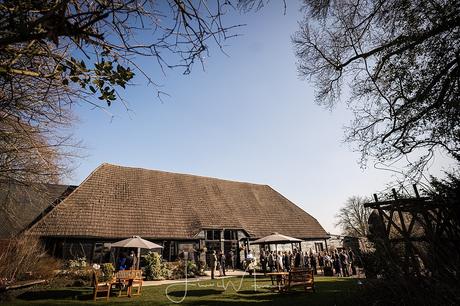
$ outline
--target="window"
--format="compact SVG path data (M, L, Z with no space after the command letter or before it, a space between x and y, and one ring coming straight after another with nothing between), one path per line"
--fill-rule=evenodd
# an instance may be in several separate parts
M221 230L207 230L206 233L206 239L209 240L220 240L221 236Z
M315 243L315 248L316 252L320 252L324 251L323 247L323 243Z
M104 255L104 244L102 243L95 243L93 256L92 261L95 263L102 263Z
M224 239L227 240L237 240L237 231L233 230L225 230L224 233Z

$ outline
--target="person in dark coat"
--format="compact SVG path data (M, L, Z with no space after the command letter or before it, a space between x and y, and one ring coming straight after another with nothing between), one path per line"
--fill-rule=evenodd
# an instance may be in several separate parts
M288 251L288 260L289 270L287 271L291 271L291 269L293 265L293 255L291 251Z
M308 268L312 267L310 265L310 258L307 251L305 251L304 260L304 267Z
M314 274L317 275L317 263L315 254L311 253L310 254L310 265L312 269Z
M131 251L129 256L126 259L126 269L129 270L134 269L136 268L135 264L137 264L137 259L134 253L134 251Z
M262 270L264 274L265 275L267 271L267 256L265 255L265 251L263 250L261 250L260 255L260 261L262 269Z
M294 250L294 267L299 268L301 265L301 257L299 252L295 249Z
M324 271L324 258L322 253L320 252L318 255L318 264L320 268L320 270Z
M273 251L270 251L268 255L268 265L270 272L274 272L275 268L275 265L276 261L275 256Z
M224 253L225 252L220 251L219 262L220 260L220 268L219 273L220 271L220 276L226 276L226 257Z
M336 252L333 257L333 266L337 277L338 276L342 276L342 268L341 263L339 257L339 256Z
M125 253L122 253L122 254L119 259L118 262L118 270L125 270L126 268L126 257L127 257Z
M284 252L283 258L283 262L284 270L287 272L291 271L290 270L290 260L289 256L287 252Z
M211 278L211 279L215 279L215 272L217 265L217 259L216 252L213 250L211 253L210 260Z

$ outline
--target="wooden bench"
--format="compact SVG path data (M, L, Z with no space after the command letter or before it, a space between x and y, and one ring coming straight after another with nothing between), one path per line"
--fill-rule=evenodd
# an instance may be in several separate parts
M311 290L315 293L314 281L313 270L307 269L296 269L294 270L289 272L288 278L286 283L285 288L286 291L290 291L292 287L299 286L303 286L306 293L308 291L306 290Z
M118 296L125 296L140 295L141 293L143 282L142 274L142 270L123 270L116 273L115 276L116 282L113 284L119 288ZM133 294L133 288L138 288Z

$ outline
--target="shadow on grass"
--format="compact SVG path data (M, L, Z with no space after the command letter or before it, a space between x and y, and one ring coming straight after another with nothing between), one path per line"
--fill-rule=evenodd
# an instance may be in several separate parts
M79 289L71 290L73 289L65 289L61 290L57 290L37 291L31 291L25 292L16 297L19 299L30 301L41 300L48 300L46 299L59 300L67 299L76 300L88 300L92 299L92 295L91 291Z
M209 289L205 289L199 290L201 289L196 289L194 290L190 290L186 292L184 291L178 291L168 292L169 297L170 296L177 297L183 297L184 295L192 297L202 297L211 295L215 295L224 293L224 291L223 290Z
M318 290L322 293L347 293L351 291L356 291L357 281L356 279L350 278L341 278L343 279L338 279L334 281L323 281L315 283L316 287L316 290Z
M356 302L356 297L359 297L360 291L356 279L344 279L318 277L316 283L316 293L310 292L305 293L301 286L295 288L295 292L285 293L279 293L268 288L271 283L269 278L257 277L257 285L250 279L246 278L236 287L230 286L226 280L224 287L216 287L221 282L204 282L200 285L192 286L187 290L183 287L167 292L171 299L176 300L185 296L182 306L202 306L219 305L228 306L233 305L282 306L305 305L350 305L355 306L363 304ZM39 305L66 305L92 299L91 288L87 287L81 288L74 287L51 290L39 290L22 293L17 298L20 305L24 305L24 301ZM134 304L145 305L173 305L164 294L168 286L164 285L159 287L146 287L141 296L135 299L112 299L105 305L112 305L116 304L121 306ZM231 279L236 286L238 279Z
M273 291L268 288L261 288L256 290L247 288L230 293L227 293L220 296L203 296L198 300L185 300L183 305L192 306L196 306L201 305L205 306L216 305L244 305L273 306L312 305L353 305L351 306L363 305L360 303L356 303L356 298L357 290L356 279L324 279L320 278L316 284L316 292L309 291L305 292L302 286L295 286L292 291L285 293L281 293Z
M241 290L237 291L238 294L247 295L251 295L251 296L263 293L264 295L266 292L259 290L256 291L252 289L248 290Z

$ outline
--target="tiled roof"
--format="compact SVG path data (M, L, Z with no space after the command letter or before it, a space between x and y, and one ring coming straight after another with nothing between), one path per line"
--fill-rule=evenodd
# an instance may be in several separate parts
M138 235L144 238L159 239L182 239L194 237L201 229L212 228L243 229L253 237L257 238L276 232L299 238L324 238L329 237L317 220L267 185L252 184L184 174L173 173L103 164L96 169L76 190L46 216L31 228L30 233L43 236L57 236L120 238Z
M16 183L12 181L0 181L0 238L3 239L11 238L28 227L31 223L42 215L55 202L61 199L72 190L73 186L50 184L30 184L26 185Z

